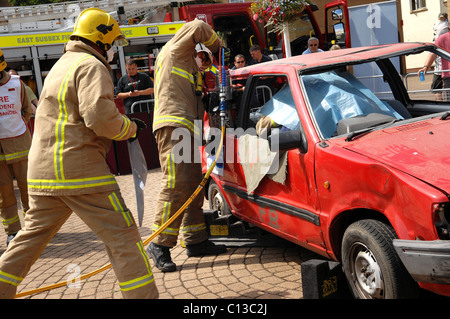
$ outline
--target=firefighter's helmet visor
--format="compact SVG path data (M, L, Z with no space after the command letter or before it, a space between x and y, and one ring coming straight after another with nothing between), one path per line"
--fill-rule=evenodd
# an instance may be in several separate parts
M116 38L114 42L113 43L114 46L125 46L129 45L129 43L127 39L123 36Z

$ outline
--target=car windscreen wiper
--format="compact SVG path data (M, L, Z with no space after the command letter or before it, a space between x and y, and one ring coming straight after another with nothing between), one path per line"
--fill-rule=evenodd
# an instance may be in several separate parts
M382 122L375 125L370 126L370 127L355 131L349 133L346 138L345 141L352 141L369 133L377 129L382 129L388 127L393 124L397 122L403 120L401 119L396 119L385 122Z
M446 120L450 115L450 111L446 111L441 117L441 120Z

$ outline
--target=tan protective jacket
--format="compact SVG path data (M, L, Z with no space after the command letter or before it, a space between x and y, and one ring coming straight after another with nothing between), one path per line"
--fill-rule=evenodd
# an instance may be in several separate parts
M158 56L156 61L155 80L155 103L153 127L153 131L165 126L181 127L185 127L189 129L191 133L194 133L194 120L203 120L204 108L200 96L195 96L195 76L199 70L195 59L196 53L195 48L196 44L200 42L214 52L220 48L221 42L210 25L200 20L196 20L186 23L164 47ZM195 133L201 133L196 128Z
M31 143L31 136L28 127L24 134L13 138L0 139L0 160L5 161L9 164L27 159L27 158ZM32 115L31 103L28 96L26 92L25 86L23 82L21 82L21 93L22 117L26 125L28 123ZM2 77L0 80L0 86L5 84L10 80L10 75L6 71L2 71Z
M112 140L125 140L136 134L136 124L120 114L113 100L114 88L109 71L110 67L104 58L92 48L80 41L69 41L66 47L66 51L53 67L46 78L37 111L35 128L29 156L28 175L29 194L38 195L76 195L117 190L118 186L106 163L105 159Z

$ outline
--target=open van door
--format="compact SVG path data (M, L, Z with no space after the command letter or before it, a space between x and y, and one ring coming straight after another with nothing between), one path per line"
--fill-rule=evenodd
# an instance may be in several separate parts
M286 31L283 35L273 32L273 26L266 26L266 31L269 51L267 52L276 54L278 58L300 55L308 48L307 43L310 37L316 37L319 41L319 47L324 50L327 49L324 42L325 37L321 31L318 23L313 12L319 10L317 6L313 4L310 4L305 6L304 10L292 19L289 23L288 32L287 31L288 36L286 38ZM284 41L288 41L290 44L287 49Z
M335 0L330 2L325 5L325 37L326 47L329 48L334 44L338 44L342 48L347 48L351 47L350 25L349 20L349 14L347 0Z

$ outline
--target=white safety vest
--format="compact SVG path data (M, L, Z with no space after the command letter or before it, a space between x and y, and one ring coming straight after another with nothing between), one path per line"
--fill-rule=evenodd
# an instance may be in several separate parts
M20 77L12 74L9 81L3 85L0 85L0 139L10 138L19 136L25 133L26 129L26 125L22 117L21 111L22 107L21 98L21 84Z

